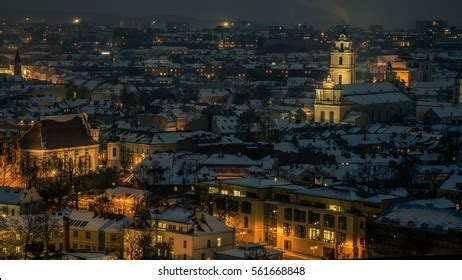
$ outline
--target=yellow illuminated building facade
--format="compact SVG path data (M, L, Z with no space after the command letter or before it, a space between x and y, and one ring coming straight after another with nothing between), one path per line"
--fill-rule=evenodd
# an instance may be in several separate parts
M147 221L148 227L143 228L139 227L129 227L124 229L124 259L138 259L142 258L140 244L139 240L145 235L151 236L148 238L155 244L164 244L164 249L168 252L160 252L160 245L157 254L164 258L182 260L201 260L212 259L215 252L232 249L234 245L234 231L216 218L212 216L199 211L195 212L179 207L167 209L168 215Z
M338 38L335 42L330 54L330 76L335 84L352 84L356 82L356 54L353 48L353 44L348 34L345 29L341 33Z
M393 82L369 83L356 83L355 71L356 65L355 59L356 55L352 46L352 42L346 32L342 31L331 52L330 75L320 84L316 90L314 106L314 120L316 123L333 124L348 124L358 126L362 126L371 122L386 122L401 121L405 116L412 117L415 113L415 102L407 95L403 93L401 86L397 85ZM409 79L404 68L399 77L405 81Z
M64 217L63 228L63 243L60 249L73 252L95 252L116 253L122 256L123 246L123 227L131 225L131 220L125 218L117 217L113 215L99 215L96 213L89 211L82 211L74 210L69 214Z
M236 243L265 243L278 249L301 256L331 259L356 259L365 257L366 251L365 239L366 217L379 215L385 206L380 203L369 203L365 201L350 199L349 192L324 188L308 188L287 183L279 183L269 180L252 178L229 180L197 184L207 192L213 205L213 214L224 219L228 226L233 227L236 232Z

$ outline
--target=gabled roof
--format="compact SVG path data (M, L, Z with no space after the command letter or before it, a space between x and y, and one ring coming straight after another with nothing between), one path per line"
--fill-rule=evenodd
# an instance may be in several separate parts
M0 204L13 205L19 205L22 200L26 194L25 189L14 188L6 187L0 187Z
M22 203L37 202L41 200L42 199L34 188L33 188L29 190L17 188L7 187L0 187L0 204L11 205L19 205Z
M402 204L398 204L386 211L386 213L377 220L382 223L387 223L392 222L392 223L402 227L409 227L420 228L425 230L442 231L446 231L450 229L460 231L462 230L462 212L456 210L442 209L417 205Z
M20 140L20 148L28 150L47 150L83 146L97 145L91 136L86 116L83 114L77 114L75 115L49 116L41 118Z

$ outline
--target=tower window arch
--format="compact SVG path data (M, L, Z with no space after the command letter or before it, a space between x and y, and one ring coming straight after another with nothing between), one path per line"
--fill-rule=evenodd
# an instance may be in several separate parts
M329 121L332 125L334 122L334 113L332 110L329 115Z
M339 57L339 65L343 65L343 57Z
M344 45L343 41L340 45L340 50L343 51L344 49Z
M343 81L342 80L343 78L341 74L339 74L338 79L338 84L340 84L341 85Z
M323 123L325 122L325 112L323 111L321 111L320 118L320 122Z

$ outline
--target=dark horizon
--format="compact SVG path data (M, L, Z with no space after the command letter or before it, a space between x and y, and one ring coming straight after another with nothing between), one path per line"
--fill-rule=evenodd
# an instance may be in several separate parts
M387 27L414 27L415 20L444 19L449 21L450 25L462 25L462 19L458 16L458 12L462 7L462 3L451 0L441 0L437 6L430 0L413 0L405 1L391 0L385 3L377 0L373 0L366 2L358 0L289 0L285 1L267 0L256 0L251 2L242 0L230 1L216 0L218 1L202 0L197 1L175 0L165 3L157 3L160 1L135 0L128 2L119 0L111 1L104 0L95 2L95 1L84 0L72 4L54 0L35 1L25 0L4 3L0 14L4 17L13 18L30 14L44 17L57 16L61 13L77 16L81 14L105 15L109 16L162 17L172 16L185 17L202 21L218 21L223 19L244 20L266 24L274 24L293 25L305 22L316 27L325 27L340 24L346 24L363 27L373 24L381 24Z

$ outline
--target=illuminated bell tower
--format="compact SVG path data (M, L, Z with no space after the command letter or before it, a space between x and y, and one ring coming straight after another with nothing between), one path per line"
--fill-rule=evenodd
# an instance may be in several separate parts
M356 82L356 75L355 71L356 65L356 54L353 49L352 42L350 37L344 28L335 42L333 49L331 50L330 63L330 75L335 84L339 85L344 84L352 84Z

